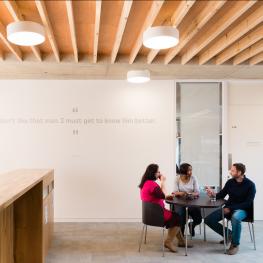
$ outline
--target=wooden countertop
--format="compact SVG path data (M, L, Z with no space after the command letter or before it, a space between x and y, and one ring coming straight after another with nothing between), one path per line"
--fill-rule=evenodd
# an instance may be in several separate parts
M7 207L26 192L37 184L42 181L44 177L54 172L52 169L18 169L20 170L15 170L4 174L0 174L0 210Z

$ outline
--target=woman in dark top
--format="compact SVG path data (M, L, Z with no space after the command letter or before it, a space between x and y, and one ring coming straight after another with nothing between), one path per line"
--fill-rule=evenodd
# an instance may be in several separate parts
M170 251L175 252L177 251L174 243L172 242L176 239L178 240L179 246L185 246L184 240L181 233L180 226L180 219L178 215L165 208L164 201L167 196L164 194L166 193L165 186L165 182L166 178L160 173L159 168L157 164L150 164L147 168L142 178L139 186L140 190L141 200L145 202L149 202L159 204L163 209L163 213L165 225L168 229L168 235L165 241L165 247L169 249ZM157 182L159 179L160 185Z

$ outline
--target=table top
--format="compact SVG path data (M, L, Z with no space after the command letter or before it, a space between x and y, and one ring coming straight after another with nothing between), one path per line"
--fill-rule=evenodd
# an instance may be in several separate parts
M189 200L182 197L174 197L174 199L172 200L164 200L169 204L174 204L180 206L191 207L210 208L216 208L221 207L224 205L225 201L224 199L217 200L215 201L211 201L209 197L205 195L203 197L202 195L197 198L198 199Z
M43 180L43 178L47 176L51 173L53 173L53 169L21 169L2 174L0 174L0 210L5 208L8 206L38 183Z

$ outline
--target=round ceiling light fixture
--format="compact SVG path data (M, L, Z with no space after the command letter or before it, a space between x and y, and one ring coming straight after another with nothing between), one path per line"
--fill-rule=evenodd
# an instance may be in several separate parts
M149 81L150 79L150 71L148 70L131 70L127 72L127 81L131 83L144 83Z
M38 45L44 42L45 40L45 32L44 27L40 24L35 22L29 21L17 21L19 22L15 22L8 24L7 29L7 38L11 43L22 46L33 46Z
M176 46L179 42L179 32L175 27L169 26L158 26L156 27L151 27L146 30L143 34L143 45L151 49L165 49L170 48Z

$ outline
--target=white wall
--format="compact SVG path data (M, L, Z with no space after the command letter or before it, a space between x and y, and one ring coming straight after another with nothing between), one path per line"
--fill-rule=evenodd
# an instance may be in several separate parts
M132 85L124 81L78 81L9 80L0 82L0 172L20 168L55 168L55 217L57 221L81 221L94 220L98 221L135 220L141 217L141 206L138 187L139 181L147 165L153 162L158 163L162 172L168 177L167 185L172 187L175 161L174 150L174 81L152 81L145 85ZM120 123L108 123L104 119L114 119ZM142 122L130 123L136 119ZM72 124L73 121L82 123Z
M98 81L12 80L0 80L0 172L20 168L55 168L56 189L55 194L55 216L57 221L115 221L136 220L141 217L141 212L138 185L141 176L147 164L154 162L159 164L162 172L168 177L167 184L172 191L173 179L175 170L174 89L174 81L152 81L147 84L134 86L124 81ZM243 82L229 81L229 150L233 155L233 161L240 161L246 163L248 170L247 175L257 183L256 212L256 219L263 219L263 213L259 205L262 201L262 187L261 162L263 139L263 125L262 121L263 111L263 82ZM145 119L146 123L123 123L124 119ZM121 122L113 124L105 123L105 119L116 119ZM80 119L83 123L77 124L71 123Z
M229 153L231 153L233 162L243 162L247 167L247 176L255 182L256 184L257 191L255 203L255 215L256 219L261 220L263 219L263 211L261 208L263 201L263 194L262 196L263 188L262 164L263 148L263 81L228 81L229 93Z

